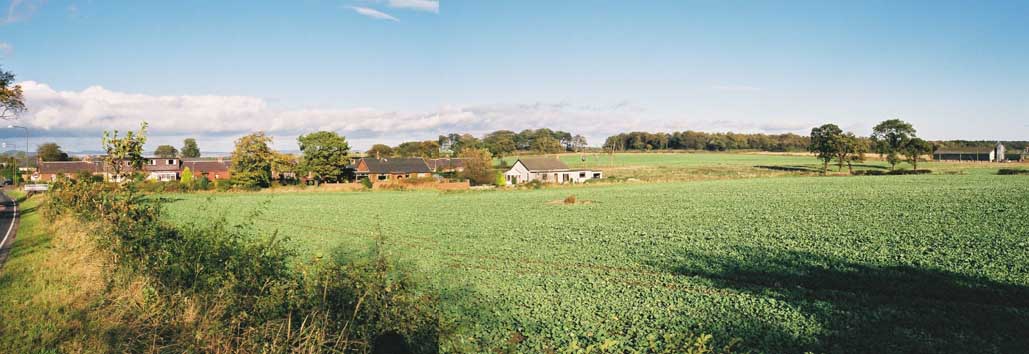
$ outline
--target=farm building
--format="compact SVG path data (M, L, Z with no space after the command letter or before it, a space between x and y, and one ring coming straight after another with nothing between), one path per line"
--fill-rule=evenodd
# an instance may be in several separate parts
M433 172L429 167L425 160L421 158L361 158L355 165L355 174L357 179L368 178L374 181L380 181L409 178L426 177L430 177Z
M427 159L426 163L432 171L439 173L456 172L460 172L464 171L465 165L464 159L458 158L440 158L438 159Z
M933 159L937 161L972 161L995 162L1005 161L1007 158L1006 153L1006 149L1003 144L998 143L997 145L991 148L987 147L955 148L940 148L933 153Z
M525 183L537 180L544 183L581 183L591 179L603 178L601 171L581 170L572 170L563 162L556 158L551 158L541 157L539 158L524 158L520 159L504 174L507 184L514 184Z

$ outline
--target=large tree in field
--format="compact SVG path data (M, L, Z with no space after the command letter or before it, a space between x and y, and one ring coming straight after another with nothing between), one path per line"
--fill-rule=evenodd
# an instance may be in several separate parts
M67 161L70 159L68 154L62 150L58 144L52 142L50 143L45 143L41 145L37 148L37 157L43 161Z
M376 158L385 158L392 157L394 153L394 149L388 145L382 144L375 144L368 150L365 153L366 156Z
M837 156L837 150L839 146L839 141L843 133L841 129L834 124L825 124L821 126L813 128L810 135L810 144L808 150L816 155L818 159L822 160L823 164L822 173L826 173L830 161Z
M197 144L196 140L193 138L188 138L183 141L183 146L180 151L181 156L184 158L200 158L200 151Z
M15 84L15 76L12 72L4 71L0 67L0 119L8 120L17 118L18 115L26 111L26 107L24 103L22 86Z
M909 140L915 137L916 131L911 124L898 119L890 119L880 123L873 128L873 132L871 136L876 152L885 157L890 166L891 170L895 169L896 164L900 162L900 156L902 150Z
M901 152L908 162L912 164L914 170L917 170L917 165L922 156L933 153L933 147L931 143L920 138L911 138L902 148Z
M146 134L147 122L142 122L139 131L135 132L128 131L124 137L119 137L119 133L116 129L113 132L105 131L102 138L102 145L106 153L104 160L110 174L110 177L117 181L121 181L122 179L133 171L142 169L145 159L143 156L143 147L146 141Z
M271 173L274 154L269 145L273 140L262 132L259 132L244 136L237 140L231 157L232 161L230 170L234 184L247 189L268 187L271 183Z
M170 145L160 145L155 149L154 154L156 157L165 158L175 158L178 154L178 150Z
M487 149L479 148L472 149L466 148L457 156L464 160L465 168L459 175L468 179L477 185L493 183L496 179L492 167L493 156Z
M316 180L334 182L339 182L344 177L344 170L349 161L348 155L350 148L345 138L334 132L328 131L320 131L298 137L299 148L303 155L300 169L313 174Z
M850 173L853 174L853 162L859 162L864 161L864 156L867 151L867 146L865 141L849 132L840 135L835 143L835 158L837 162L839 170L842 170L842 166L846 164Z

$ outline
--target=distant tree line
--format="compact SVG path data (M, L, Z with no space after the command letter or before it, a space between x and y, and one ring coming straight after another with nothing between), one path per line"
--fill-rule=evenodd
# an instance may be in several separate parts
M810 138L791 133L781 134L748 134L728 132L724 133L712 133L693 131L674 132L670 133L660 132L654 133L638 131L618 134L607 138L603 147L608 151L616 151L683 150L699 150L716 151L739 150L757 150L783 152L792 151L805 151L810 143Z
M416 157L431 158L460 156L462 152L483 149L495 157L509 156L517 152L529 152L542 154L581 151L586 148L587 142L585 137L567 132L543 128L534 130L527 129L517 133L509 130L499 130L491 132L479 137L467 133L463 134L453 133L439 136L437 140L414 141L404 142L393 148L384 144L376 144L366 151L367 156L390 157Z

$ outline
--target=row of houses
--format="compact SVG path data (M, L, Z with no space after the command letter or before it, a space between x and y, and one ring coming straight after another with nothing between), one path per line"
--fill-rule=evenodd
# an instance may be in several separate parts
M144 163L142 172L149 180L168 181L179 180L187 167L193 175L198 177L202 176L212 180L225 180L231 178L230 167L230 162L222 159L212 160L186 160L175 158L146 157ZM40 161L36 170L30 175L29 180L36 182L53 182L60 176L75 178L80 175L86 173L108 179L112 177L113 173L104 161L98 161L87 158L81 161Z
M358 180L367 178L373 181L385 181L415 178L426 178L448 173L459 173L465 170L465 161L457 158L427 159L419 158L360 158L353 164L347 167L348 173ZM537 181L545 183L579 183L603 176L600 171L571 169L557 158L536 157L519 159L504 175L507 184L516 184ZM231 178L230 162L222 159L212 160L187 160L172 158L146 157L142 171L147 179L159 181L175 181L181 179L183 173L187 167L195 177L203 176L211 180L226 180ZM87 159L82 161L39 162L37 170L32 173L29 179L35 182L53 182L60 176L75 178L84 173L109 179L113 173L104 162Z

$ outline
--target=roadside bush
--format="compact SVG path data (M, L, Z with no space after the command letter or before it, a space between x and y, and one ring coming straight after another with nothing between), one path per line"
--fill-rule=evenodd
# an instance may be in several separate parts
M211 187L211 182L206 176L202 176L196 181L196 186L198 190L209 190Z
M65 180L54 183L42 212L51 219L72 217L92 230L93 240L115 269L105 273L107 287L90 314L85 315L101 324L121 323L101 340L115 346L114 352L177 352L372 352L385 346L403 353L437 353L442 330L436 296L418 291L415 279L383 251L385 237L380 233L368 256L349 259L340 252L330 259L309 264L297 263L295 251L287 246L287 240L274 235L259 235L251 225L231 225L223 218L200 220L182 227L172 227L160 221L161 199L145 197L133 184L122 185Z
M215 184L215 190L219 192L225 192L230 190L233 188L233 184L231 181L221 180L216 180L214 186Z
M364 188L370 190L372 189L374 185L370 178L362 178L360 181L360 182Z

